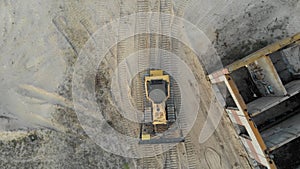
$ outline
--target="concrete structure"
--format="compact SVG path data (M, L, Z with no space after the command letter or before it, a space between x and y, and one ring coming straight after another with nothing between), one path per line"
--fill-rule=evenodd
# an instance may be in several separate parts
M236 128L240 138L244 146L248 152L251 158L255 160L255 164L260 167L272 169L277 168L273 152L283 146L300 137L300 113L299 115L300 99L299 94L300 88L300 84L298 64L295 60L299 60L299 51L300 37L300 33L270 45L231 64L220 70L213 73L208 76L212 84L216 84L225 83L231 96L225 96L227 101L226 110L232 122Z

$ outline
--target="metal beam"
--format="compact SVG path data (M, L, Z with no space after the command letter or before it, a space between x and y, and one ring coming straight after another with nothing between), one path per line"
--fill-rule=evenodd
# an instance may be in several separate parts
M247 129L252 141L257 142L262 153L264 153L260 155L264 155L268 162L270 169L275 169L277 168L273 160L269 158L268 154L266 153L267 149L267 147L264 141L255 124L250 117L247 111L247 106L242 97L235 83L231 77L230 75L225 75L226 79L225 82L229 91L235 102L240 112L242 112L247 121L245 124L244 123L246 129ZM260 161L260 159L258 156L259 159L255 159Z
M276 42L261 49L231 64L227 66L226 67L230 73L244 66L254 62L256 60L264 56L268 55L277 51L291 44L299 42L300 38L300 32L290 37L284 39L280 41Z

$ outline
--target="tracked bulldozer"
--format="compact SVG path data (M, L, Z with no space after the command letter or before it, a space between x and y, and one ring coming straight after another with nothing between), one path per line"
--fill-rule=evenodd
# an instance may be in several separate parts
M184 140L181 132L176 124L174 124L176 121L176 109L174 103L170 99L170 92L171 88L170 83L170 75L164 74L163 70L150 70L148 75L144 77L145 95L146 99L144 109L144 120L141 126L140 139L141 137L140 144L147 143L151 144L156 143L167 143L180 142Z

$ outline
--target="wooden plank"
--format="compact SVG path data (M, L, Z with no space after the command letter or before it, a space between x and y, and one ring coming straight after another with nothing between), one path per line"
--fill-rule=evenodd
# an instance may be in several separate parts
M270 151L272 151L282 146L299 137L300 135L300 122L299 124L300 118L300 114L296 114L298 115L293 116L286 120L262 132L262 136L266 143Z
M293 81L285 85L285 87L287 91L288 95L292 96L298 94L300 91L300 80L297 80Z
M285 87L287 91L287 96L281 97L262 97L255 100L247 104L248 113L253 117L273 107L295 95L299 93L300 91L300 80L295 80L285 85Z
M287 97L261 97L247 104L248 111L249 113L252 117L257 115L277 105L283 101L286 100Z

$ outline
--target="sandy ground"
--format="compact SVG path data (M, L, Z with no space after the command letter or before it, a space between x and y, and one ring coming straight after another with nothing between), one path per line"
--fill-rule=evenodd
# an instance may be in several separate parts
M52 168L123 168L128 166L141 168L136 160L121 157L105 152L90 139L81 128L71 104L72 96L71 86L73 69L80 50L92 34L99 28L120 16L120 11L130 15L136 11L136 2L131 0L109 1L84 0L80 1L59 0L45 1L21 1L5 0L0 2L0 53L0 91L1 95L0 100L0 166L7 168ZM300 10L300 0L262 0L220 1L172 0L174 14L182 17L201 29L212 42L225 65L279 39L289 36L297 32L300 26L299 14ZM195 124L189 135L189 143L185 146L192 147L193 161L198 161L196 168L250 168L247 155L239 142L227 117L224 115L216 131L205 143L199 145L198 136L208 111L209 100L204 99ZM204 72L197 68L195 73L200 77L199 84L210 90L210 84L204 80ZM150 0L151 9L155 9L158 1ZM202 97L209 97L213 94L208 90ZM183 51L189 56L193 54L187 49ZM199 66L188 60L189 64L195 67ZM181 160L185 163L189 163L189 160ZM127 44L132 49L133 44Z

